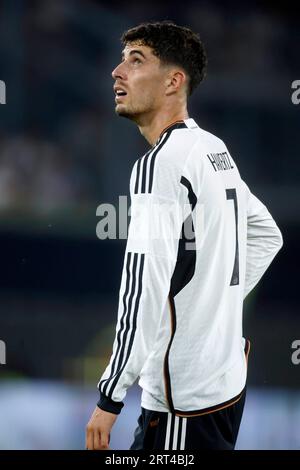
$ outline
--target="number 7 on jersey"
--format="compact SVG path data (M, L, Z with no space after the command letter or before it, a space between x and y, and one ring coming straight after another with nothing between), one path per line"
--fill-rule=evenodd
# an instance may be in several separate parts
M236 190L235 188L230 188L232 189L226 189L226 196L227 200L233 200L234 205L235 219L236 244L235 253L234 263L232 275L230 285L238 285L239 283L239 254L238 233L238 206Z

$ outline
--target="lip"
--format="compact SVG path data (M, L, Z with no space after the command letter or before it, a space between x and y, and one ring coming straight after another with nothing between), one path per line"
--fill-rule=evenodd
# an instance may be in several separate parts
M127 95L125 95L117 96L116 94L115 98L115 102L119 102L120 101L124 98L126 98Z
M114 89L115 94L119 91L125 92L127 95L127 92L125 88L118 86L120 85L116 85L113 87Z

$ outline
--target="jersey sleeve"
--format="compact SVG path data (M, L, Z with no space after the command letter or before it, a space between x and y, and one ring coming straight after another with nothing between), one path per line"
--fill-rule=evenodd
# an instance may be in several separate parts
M131 204L131 217L123 267L118 308L118 318L112 354L108 365L98 384L100 395L98 406L107 411L118 414L122 408L127 389L135 382L153 346L163 312L168 299L171 279L177 259L178 240L180 236L183 217L178 202L178 178L177 171L163 159L159 159L151 166L152 161L143 158L135 164L132 172L130 184Z
M244 299L261 278L282 246L283 242L281 233L270 213L261 201L250 192L249 188L245 185L247 194L247 240L246 269Z

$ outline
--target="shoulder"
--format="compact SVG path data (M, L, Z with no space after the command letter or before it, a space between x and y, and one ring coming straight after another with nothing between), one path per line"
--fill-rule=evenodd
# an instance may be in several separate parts
M226 146L223 140L214 134L198 126L194 120L190 119L187 121L192 121L191 126L193 127L188 127L176 129L166 135L159 152L160 157L159 162L177 166L181 168L185 165L190 155L198 154L197 155L205 154L213 149L223 151Z
M203 153L215 143L218 142L224 146L224 143L216 136L202 129L197 126L192 128L185 126L170 129L165 132L158 141L156 145L152 148L143 156L136 161L132 171L130 185L131 194L145 194L154 192L161 194L165 192L167 187L178 187L182 175L188 159L195 152L199 154Z
M188 129L176 129L171 132L166 132L158 141L156 145L152 148L143 156L136 161L133 167L130 184L131 194L139 194L157 192L162 193L163 188L177 183L180 178L187 157L195 142L195 136L191 135Z

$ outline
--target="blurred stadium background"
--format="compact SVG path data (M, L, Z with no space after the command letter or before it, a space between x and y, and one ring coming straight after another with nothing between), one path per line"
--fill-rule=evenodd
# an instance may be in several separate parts
M299 387L300 367L291 362L291 343L300 337L298 281L300 224L299 215L299 127L300 107L291 103L291 82L300 78L299 44L300 34L299 18L292 9L277 7L275 3L203 1L143 2L134 0L105 2L88 0L0 0L0 79L7 83L7 104L0 107L0 339L6 342L6 365L0 365L0 449L83 449L85 426L98 398L96 384L110 356L116 320L116 310L125 240L100 241L96 236L96 207L103 202L117 204L119 195L128 195L128 183L132 164L148 147L133 124L115 116L111 72L120 59L120 36L124 30L142 21L168 19L190 26L200 33L206 45L209 59L208 77L192 98L189 113L200 125L224 139L244 178L252 189L265 203L282 229L285 245L267 274L245 305L244 333L251 341L247 402L238 443L239 449L300 449L300 402ZM113 431L111 445L114 449L128 448L139 412L139 390L137 386L129 392L124 409Z

